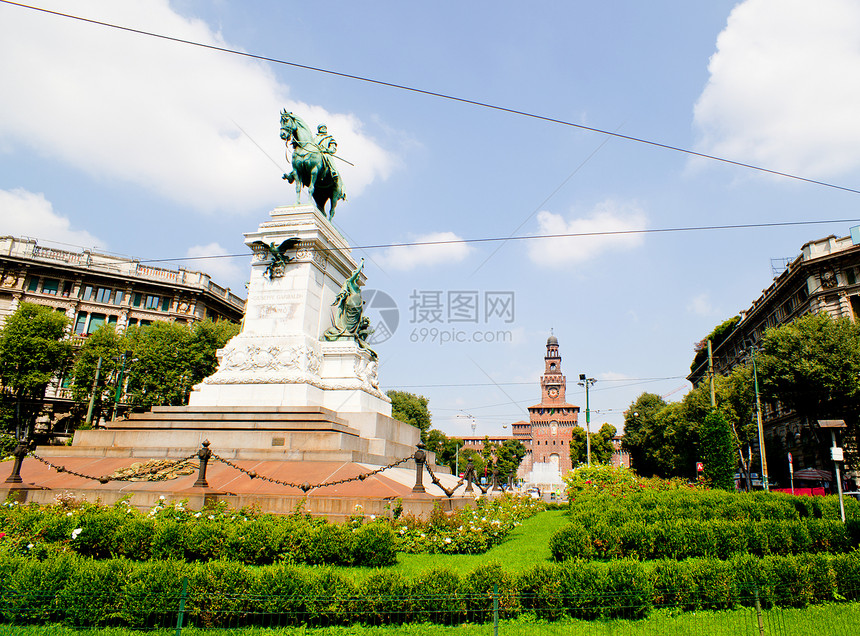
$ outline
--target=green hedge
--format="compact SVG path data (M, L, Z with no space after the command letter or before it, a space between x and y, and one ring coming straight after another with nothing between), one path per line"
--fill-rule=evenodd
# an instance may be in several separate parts
M752 521L787 521L807 519L840 519L839 501L837 496L818 497L794 496L784 493L771 493L760 491L748 493L738 493L715 490L710 491L694 490L673 490L669 491L647 491L623 494L603 493L598 492L578 495L570 506L570 521L588 529L601 524L617 526L634 521L651 524L666 520L688 519L698 521L719 520ZM846 517L860 521L860 502L850 498L845 498Z
M211 627L254 625L329 625L357 623L379 625L426 621L447 624L490 621L493 586L498 586L500 615L511 617L526 613L550 620L565 618L639 618L656 609L713 610L753 604L755 590L763 606L804 606L817 603L860 599L860 552L839 555L741 556L725 561L714 559L592 562L576 561L542 564L515 576L494 562L461 576L447 569L434 569L408 580L397 572L378 570L357 581L327 568L309 568L286 564L252 567L233 562L196 563L183 561L137 562L124 559L95 560L68 552L43 559L0 555L0 620L7 624L43 624L55 622L82 627L117 625L148 627L175 625L182 577L188 577L187 624Z
M145 515L123 504L111 507L84 505L70 509L59 506L40 507L36 505L0 507L0 531L4 531L0 551L26 555L71 550L81 555L98 559L125 558L138 561L176 559L192 561L229 560L251 565L261 565L282 562L316 565L354 565L376 567L396 563L396 535L387 522L379 521L365 524L360 518L346 524L331 524L322 519L301 515L282 516L254 514L249 511L232 511L223 507L196 513L185 510L181 503L155 507L153 514Z
M550 548L554 559L560 561L577 558L584 559L617 559L626 557L647 560L670 558L709 557L726 559L734 555L749 554L760 556L846 551L860 544L860 525L855 520L845 524L838 520L815 518L788 520L762 520L744 521L720 519L697 520L681 518L648 524L641 521L631 521L617 526L604 522L586 528L577 524L571 524L558 531L550 540Z

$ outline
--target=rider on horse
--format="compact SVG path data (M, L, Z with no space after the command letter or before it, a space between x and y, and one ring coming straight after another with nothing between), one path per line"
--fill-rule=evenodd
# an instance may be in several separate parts
M319 124L316 137L314 141L323 154L323 158L328 168L333 179L336 181L338 190L343 191L343 182L333 160L337 150L337 143L333 136L328 133L326 124Z

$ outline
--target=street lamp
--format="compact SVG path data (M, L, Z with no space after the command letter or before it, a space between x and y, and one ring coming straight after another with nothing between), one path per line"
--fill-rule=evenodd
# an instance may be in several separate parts
M591 455L590 432L590 417L589 394L589 387L595 383L597 379L591 378L587 378L585 374L580 374L578 385L586 387L586 428L587 436L586 434L587 452L587 465L591 466Z

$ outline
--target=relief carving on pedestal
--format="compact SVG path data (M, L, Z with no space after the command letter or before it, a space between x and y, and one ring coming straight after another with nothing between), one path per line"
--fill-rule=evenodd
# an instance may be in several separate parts
M307 372L311 374L318 374L319 368L319 357L313 350L306 346L298 345L277 345L261 346L250 343L228 343L227 347L221 350L219 372L252 371L292 371Z

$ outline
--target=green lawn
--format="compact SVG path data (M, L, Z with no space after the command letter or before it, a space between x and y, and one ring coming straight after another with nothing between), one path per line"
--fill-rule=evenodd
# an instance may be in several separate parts
M519 572L527 569L550 558L549 539L555 532L568 523L568 518L565 510L548 510L540 513L524 521L500 544L495 546L484 554L462 555L440 554L398 554L398 564L392 568L410 577L434 567L444 567L463 575L470 572L480 565L493 561L499 562L506 571Z

